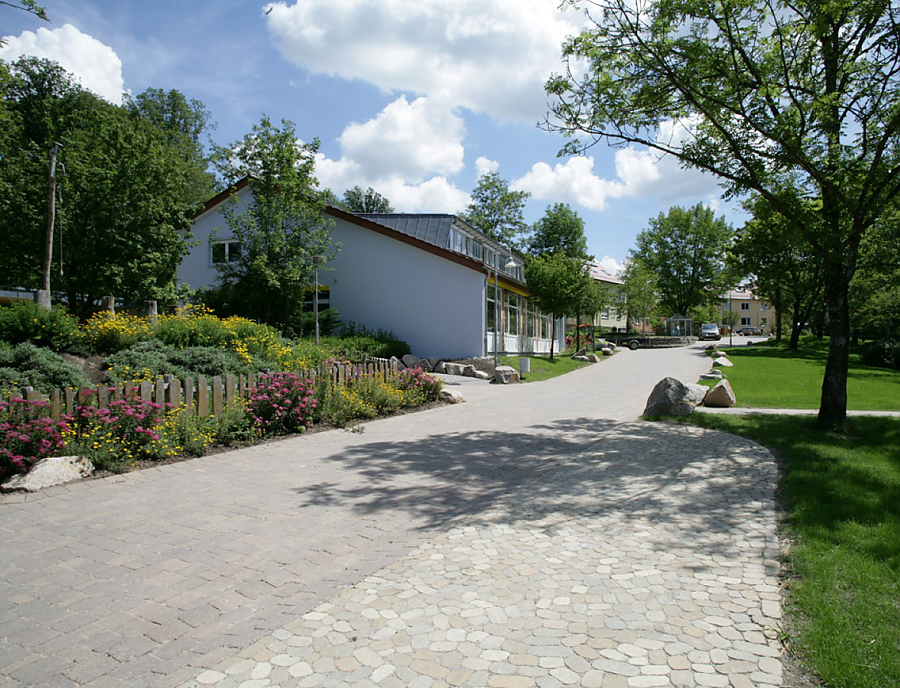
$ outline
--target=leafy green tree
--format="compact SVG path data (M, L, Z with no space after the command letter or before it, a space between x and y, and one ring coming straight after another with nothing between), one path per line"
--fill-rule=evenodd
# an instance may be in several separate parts
M47 228L47 180L49 148L60 142L60 174L52 286L54 291L66 293L71 310L85 315L100 296L113 295L131 302L163 298L171 292L178 265L187 249L185 234L197 205L184 197L183 180L190 175L189 165L154 124L81 88L56 63L25 57L13 64L3 103L11 130L2 132L0 158L0 281L5 286L40 287Z
M148 122L162 132L170 148L179 155L184 163L185 177L182 181L183 197L186 202L195 203L204 201L211 197L215 188L215 179L208 169L209 160L204 151L204 138L212 127L209 122L210 114L199 100L186 98L180 91L149 88L132 99L126 95L125 105L134 115Z
M737 234L731 249L731 260L742 275L751 275L751 283L755 292L774 305L777 313L776 338L781 339L781 318L784 311L789 310L791 315L791 334L788 347L793 350L798 349L800 332L817 310L821 308L824 288L824 277L821 262L798 230L772 209L771 205L760 196L756 195L743 204L752 217Z
M900 209L884 216L864 239L861 246L859 268L854 277L850 294L854 325L854 333L864 338L887 342L900 341Z
M534 224L529 245L529 252L533 255L545 255L561 251L570 257L585 260L593 259L588 252L583 219L567 204L557 203L547 207L544 216Z
M395 212L388 199L370 187L363 191L360 186L355 186L344 191L343 200L343 206L349 211L355 213L392 213Z
M265 115L243 139L225 148L218 148L215 155L216 168L226 183L234 185L240 179L247 178L250 192L246 205L234 194L222 213L233 237L242 245L238 260L218 263L219 284L211 296L211 302L218 310L253 318L288 331L300 330L305 292L312 286L315 266L325 264L338 248L332 243L330 223L322 212L324 207L314 173L315 155L320 144L317 139L310 143L299 143L293 122L283 119L279 128Z
M726 249L732 237L732 229L722 217L717 218L713 210L700 204L688 209L675 206L650 221L648 229L642 231L636 238L636 247L631 255L644 266L656 274L661 307L666 310L668 315L687 314L695 308L718 301L730 278L725 265Z
M729 194L759 193L802 234L821 261L824 273L830 340L819 412L821 426L836 426L845 420L850 329L849 292L863 237L900 195L900 124L897 77L900 66L897 27L900 22L900 6L890 0L711 1L657 0L652 3L621 0L570 0L567 4L589 9L595 23L563 44L567 73L552 77L547 84L554 120L545 125L573 137L586 133L588 142L571 141L566 150L574 153L597 141L643 145L659 153L672 155L684 165L716 174ZM822 200L812 208L807 198Z
M522 191L513 191L509 189L509 182L502 179L497 172L490 172L481 176L476 187L472 193L472 201L460 215L462 219L494 239L508 246L519 248L524 242L524 237L528 229L524 217L524 209L529 193Z
M585 292L594 281L586 273L583 261L571 258L560 252L545 255L526 257L525 278L528 289L537 300L543 312L552 313L550 361L554 355L553 347L556 337L556 319L560 317L575 316L582 305Z
M632 256L626 260L620 276L623 282L623 287L617 291L616 310L619 315L626 315L629 331L634 319L639 318L643 328L644 324L653 317L658 303L658 292L657 275L643 264L640 260Z

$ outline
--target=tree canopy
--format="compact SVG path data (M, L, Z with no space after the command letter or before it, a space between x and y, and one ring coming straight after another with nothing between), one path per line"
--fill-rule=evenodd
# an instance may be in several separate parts
M528 230L527 224L524 219L524 207L530 193L510 190L508 181L504 180L495 172L490 172L481 176L476 187L472 193L472 201L460 215L462 219L502 244L516 248L522 245Z
M369 186L364 192L361 187L357 185L345 191L342 198L342 206L352 213L393 213L394 210L388 199Z
M190 229L191 215L203 198L186 192L185 179L202 179L207 163L201 156L187 157L155 123L138 112L112 104L81 88L58 64L35 58L22 58L9 67L0 108L0 227L0 282L7 287L40 288L47 229L49 148L59 142L58 197L51 290L66 293L71 310L87 312L95 300L109 294L130 301L165 298L172 293L177 268L188 246L182 230Z
M556 318L566 316L577 316L579 309L587 304L591 296L590 288L595 283L587 272L583 261L572 259L562 252L558 252L543 255L526 257L525 278L528 289L537 300L543 312L553 314L550 359L553 360L553 343L555 339L555 326Z
M236 259L217 263L219 286L208 298L218 311L254 318L288 331L299 331L305 292L312 286L315 268L327 262L337 248L332 244L330 225L323 213L324 206L314 173L315 156L319 146L318 139L308 143L298 142L293 122L282 120L280 128L265 115L246 137L226 147L217 148L214 160L217 169L226 183L231 184L247 178L250 193L245 205L235 193L223 212L232 238L240 242L241 250Z
M569 0L567 4L585 9L593 24L563 44L566 72L549 79L552 116L545 126L573 137L566 152L579 152L599 141L640 145L677 158L682 164L716 174L729 195L755 191L802 234L823 264L826 280L830 346L823 382L819 421L828 427L845 419L850 323L848 293L859 255L860 241L900 194L900 31L900 6L891 0L763 0L694 2L690 0Z
M547 207L545 215L534 224L531 238L529 242L529 252L533 255L546 255L560 251L572 258L584 260L592 259L588 252L583 219L567 204L557 203Z
M631 257L655 274L660 305L669 316L690 314L694 309L719 301L722 293L729 285L729 274L726 268L726 251L732 236L732 229L722 217L716 217L713 210L700 204L687 209L676 206L650 220L648 228L639 233Z

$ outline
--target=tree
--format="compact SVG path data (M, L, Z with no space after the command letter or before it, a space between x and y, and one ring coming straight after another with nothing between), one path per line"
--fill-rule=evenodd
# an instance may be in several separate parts
M888 342L900 340L900 210L895 210L884 217L863 240L860 250L859 268L851 285L850 295L853 315L854 333L864 338Z
M761 196L755 195L743 205L752 217L737 234L731 249L731 258L741 275L750 275L754 291L774 305L777 313L776 337L781 338L781 316L789 308L791 315L791 334L788 349L797 350L800 333L822 302L824 279L821 262L796 228L774 210Z
M504 180L495 172L490 172L481 176L476 187L472 193L472 201L460 215L462 219L502 244L516 248L520 247L527 232L527 225L524 220L524 206L530 194L523 191L510 191L508 182Z
M554 358L553 344L556 338L555 327L557 317L576 316L588 283L594 282L586 272L583 261L570 258L560 251L547 255L526 257L525 277L528 290L535 296L543 312L552 313L550 361Z
M588 134L587 145L574 139L565 149L574 153L600 140L618 144L640 144L719 177L729 195L757 192L803 235L824 266L830 340L819 412L820 426L836 426L845 420L850 324L848 292L857 264L861 240L900 194L900 119L897 75L900 70L900 6L890 0L798 0L760 0L734 1L648 0L570 0L569 4L599 11L593 25L565 43L566 74L551 77L546 88L555 100L551 107L555 121L545 126L572 136ZM819 199L813 208L806 200Z
M361 187L357 185L349 189L344 192L342 205L350 212L355 213L393 213L394 209L390 204L389 200L370 187L363 191Z
M561 251L570 257L585 260L593 259L588 253L583 220L568 204L557 203L547 207L544 217L537 221L533 227L532 234L529 244L529 252L533 255L544 255Z
M686 315L695 308L718 301L729 280L725 262L726 250L732 235L731 227L710 209L699 204L686 210L676 206L650 220L648 229L642 231L636 238L636 246L631 256L656 275L661 306L671 315L679 314Z
M60 142L60 184L62 202L58 203L52 289L66 293L70 309L85 315L100 296L113 295L132 302L163 298L172 292L177 268L187 249L185 235L197 204L184 197L183 180L192 174L190 166L154 124L81 88L54 62L24 57L13 64L3 103L9 128L0 135L3 148L0 154L0 281L6 286L38 288L44 258L47 223L47 177L49 150L53 143Z
M638 259L633 256L626 260L620 276L623 282L623 288L617 292L619 297L616 306L619 315L625 314L630 331L634 319L639 317L642 331L647 320L653 316L658 300L657 276Z
M242 245L238 260L218 262L219 285L212 295L212 301L221 311L253 318L289 331L298 330L305 293L312 284L316 265L326 263L337 247L332 244L330 225L323 213L324 206L314 173L315 155L320 144L317 139L310 143L299 143L292 121L282 120L280 128L273 124L268 116L264 116L248 135L226 148L217 148L215 156L216 167L225 182L232 185L247 178L250 194L245 206L235 194L223 212L232 236Z

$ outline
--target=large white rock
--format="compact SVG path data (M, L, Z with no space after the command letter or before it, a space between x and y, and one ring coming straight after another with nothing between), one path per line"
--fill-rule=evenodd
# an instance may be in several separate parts
M646 416L662 416L666 415L681 416L691 415L694 410L694 404L689 401L690 391L684 384L675 378L667 377L656 384L649 397L643 413Z
M731 367L734 365L732 361L727 358L719 358L714 360L712 365L715 367Z
M601 357L594 353L590 353L592 354L587 354L587 358L590 362L594 363L598 363L602 360Z
M711 357L714 359L727 358L727 354L725 351L717 350L716 350L711 353Z
M446 388L440 390L440 400L454 404L463 403L465 400L463 396L459 391Z
M60 457L49 457L37 462L27 474L14 476L3 483L2 487L3 491L13 491L17 490L33 492L49 487L83 479L91 474L94 470L94 466L86 459L76 456L64 456Z
M420 366L420 358L412 354L405 354L401 359L402 363L408 368L414 368Z
M519 383L520 381L518 370L510 366L498 366L495 368L494 381L495 384L506 384Z
M686 400L695 406L701 405L709 392L709 388L703 385L695 384L687 384L685 386L687 390Z
M458 363L446 362L444 365L444 373L451 375L455 375L462 376L464 368L463 364Z
M736 402L736 397L731 386L727 379L723 379L716 384L709 392L705 401L705 406L709 407L728 408L732 407Z

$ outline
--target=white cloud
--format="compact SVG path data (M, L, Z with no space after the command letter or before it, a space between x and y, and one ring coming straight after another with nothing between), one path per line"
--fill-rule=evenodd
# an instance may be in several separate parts
M596 261L614 275L618 275L623 268L623 264L619 262L614 258L604 254L603 259Z
M482 156L477 159L475 164L479 179L486 174L496 172L499 168L499 162L487 158L487 157Z
M551 73L561 71L560 46L567 36L577 33L582 16L574 12L561 13L556 0L345 0L305 0L291 4L281 0L265 6L270 34L285 59L310 72L366 81L387 92L409 91L496 117L534 123L545 115L547 98L542 87Z
M6 45L0 49L0 58L11 62L24 54L57 61L62 68L78 77L83 87L116 104L120 103L125 88L122 73L122 62L113 49L69 24L56 29L39 28L37 32L25 31L18 37L5 37Z
M662 155L656 151L631 146L617 151L615 155L615 180L602 179L594 173L594 157L575 157L551 167L543 162L536 163L528 173L513 182L512 187L530 192L536 199L552 199L577 204L593 210L604 210L607 198L626 197L652 197L664 202L673 203L687 198L694 202L699 198L709 204L718 202L721 192L716 178L695 169L682 169L677 159L670 155ZM684 123L666 122L661 128L656 140L674 145L691 137L691 120Z
M462 170L464 163L464 150L462 145L465 129L463 121L450 110L423 97L410 103L402 96L383 109L376 117L362 124L349 124L340 137L341 157L335 161L321 154L317 156L316 173L321 185L339 193L353 186L372 187L388 199L397 211L457 212L469 202L469 195L453 186L445 176Z

